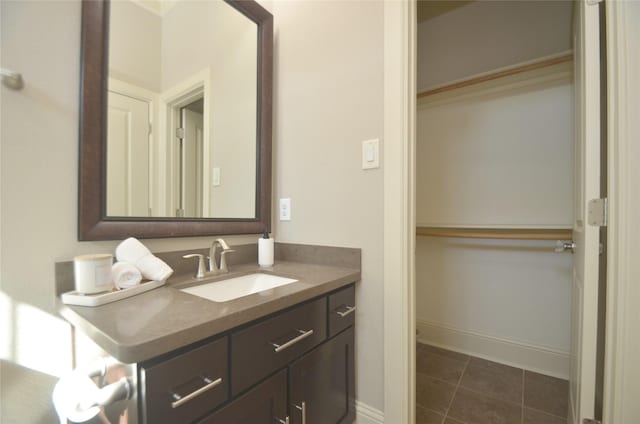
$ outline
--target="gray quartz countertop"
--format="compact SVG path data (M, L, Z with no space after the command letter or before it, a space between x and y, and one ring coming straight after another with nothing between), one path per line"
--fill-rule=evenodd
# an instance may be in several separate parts
M96 307L73 306L64 304L58 300L59 313L68 321L91 338L108 353L123 363L134 363L141 362L226 331L360 280L360 270L355 268L282 261L278 261L268 270L260 270L257 265L247 264L234 266L232 271L219 278L224 279L258 271L300 280L294 283L222 303L218 303L182 292L183 282L179 278L166 285L126 299Z

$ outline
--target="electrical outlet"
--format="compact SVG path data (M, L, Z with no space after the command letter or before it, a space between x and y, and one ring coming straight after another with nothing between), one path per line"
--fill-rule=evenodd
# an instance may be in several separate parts
M279 202L279 213L280 221L290 221L291 219L291 199L289 198L282 198Z

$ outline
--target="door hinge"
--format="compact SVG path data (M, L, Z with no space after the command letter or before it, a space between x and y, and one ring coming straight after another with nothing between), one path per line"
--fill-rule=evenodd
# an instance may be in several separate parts
M149 121L148 126L148 135L152 135L152 125Z
M601 199L593 199L589 201L588 206L588 221L589 225L596 226L607 226L608 216L607 210L608 208L608 203L606 198Z
M583 424L601 424L603 423L599 420L587 418L586 418L584 419L583 420Z
M184 128L177 128L176 131L176 137L180 139L183 139L185 136L185 132Z

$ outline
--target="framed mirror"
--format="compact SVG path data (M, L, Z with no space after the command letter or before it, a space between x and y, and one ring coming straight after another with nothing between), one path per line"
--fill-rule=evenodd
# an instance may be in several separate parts
M270 229L271 209L271 165L273 17L253 0L158 0L142 2L138 0L84 0L82 6L82 49L79 169L79 205L78 240L104 240L128 237L151 238L237 234L257 234Z

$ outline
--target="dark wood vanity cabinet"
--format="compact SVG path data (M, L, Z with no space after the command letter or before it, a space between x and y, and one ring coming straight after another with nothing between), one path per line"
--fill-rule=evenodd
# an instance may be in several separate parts
M145 392L140 393L143 415L142 423L151 424L162 423L243 424L351 424L355 419L354 342L355 288L351 285L249 324L213 341L168 359L147 365L141 364L141 375ZM214 377L222 379L219 384L214 385ZM176 407L176 395L180 398Z
M325 296L263 320L231 334L231 388L232 396L236 395L278 369L283 367L326 339L327 331L327 301Z
M313 350L294 362L289 367L289 408L291 424L352 423L355 419L354 345L354 331L351 327Z
M199 422L199 424L251 424L265 423L273 424L278 423L287 424L287 373L285 369L281 371L256 386L246 393L242 395L226 406Z

